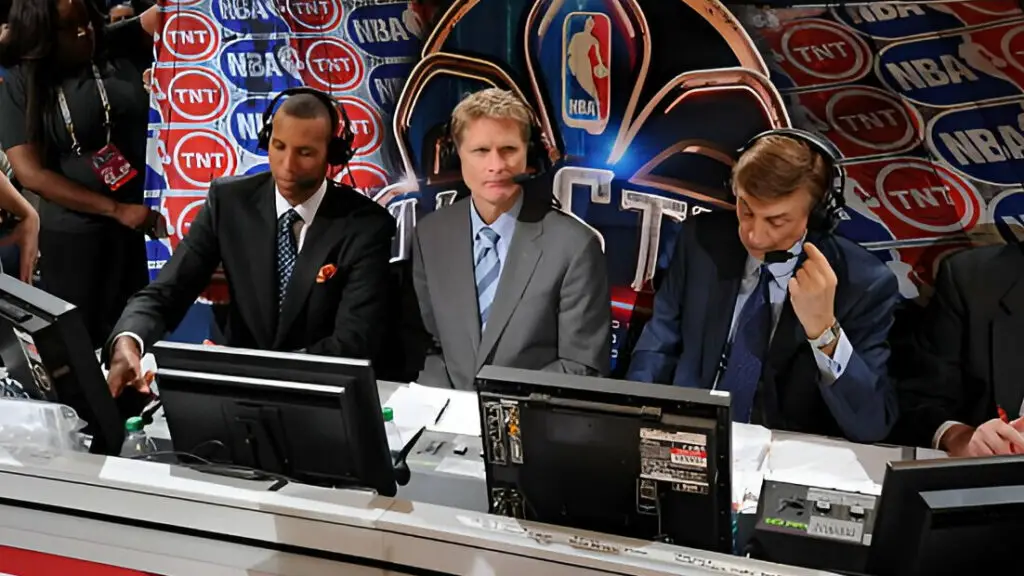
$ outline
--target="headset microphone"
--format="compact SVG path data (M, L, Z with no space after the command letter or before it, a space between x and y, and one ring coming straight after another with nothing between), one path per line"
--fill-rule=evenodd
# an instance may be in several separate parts
M532 181L536 179L541 176L545 172L539 171L535 172L525 172L517 175L512 178L512 182L518 185L522 185Z
M797 255L791 252L783 250L772 250L764 254L764 262L767 264L771 264L782 263L797 257Z

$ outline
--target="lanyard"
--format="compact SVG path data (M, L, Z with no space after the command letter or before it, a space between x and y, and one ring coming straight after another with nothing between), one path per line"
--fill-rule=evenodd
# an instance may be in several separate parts
M110 104L104 84L99 71L96 65L92 63L92 70L96 83L97 89L103 105L104 113L104 126L106 130L106 144L110 144L111 132ZM72 140L72 150L77 156L81 156L81 147L75 133L74 126L64 92L62 88L58 87L58 101L65 124L67 130Z

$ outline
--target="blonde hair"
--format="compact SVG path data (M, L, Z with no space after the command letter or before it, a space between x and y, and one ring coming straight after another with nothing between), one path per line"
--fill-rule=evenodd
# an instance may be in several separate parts
M753 197L763 200L770 200L786 196L799 189L806 189L816 202L820 201L824 194L828 185L829 174L826 161L806 143L786 136L778 135L768 135L760 139L742 155L732 170L734 184Z
M527 105L511 91L497 88L489 88L467 95L453 110L451 120L451 134L455 144L459 145L463 133L470 122L480 118L503 119L513 120L519 124L524 142L528 142L531 136L532 116L531 112Z

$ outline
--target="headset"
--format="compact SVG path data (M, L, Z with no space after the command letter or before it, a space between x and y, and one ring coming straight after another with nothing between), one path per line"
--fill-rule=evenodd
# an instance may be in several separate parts
M528 176L518 175L513 179L518 183L522 183L527 180L535 178L548 172L552 167L547 150L542 138L542 130L538 125L531 123L530 128L530 136L527 147L527 166L532 168L536 171ZM452 121L450 117L445 126L444 130L438 144L438 172L460 171L460 160L452 129Z
M817 134L802 130L790 128L782 128L764 131L750 139L738 152L740 156L752 147L761 139L768 136L782 136L805 143L822 157L831 175L831 181L827 186L821 199L812 210L808 220L808 229L819 232L832 233L845 217L845 199L844 194L846 179L846 172L840 164L842 155L832 142ZM727 184L727 190L732 191L731 176Z
M265 109L262 118L262 127L258 134L258 148L268 152L272 131L272 122L277 104L283 99L298 94L309 94L319 99L328 109L333 128L332 137L328 145L327 154L327 163L333 166L345 166L354 155L353 143L356 136L352 131L350 122L344 107L330 95L315 89L307 87L297 87L284 90L274 97Z

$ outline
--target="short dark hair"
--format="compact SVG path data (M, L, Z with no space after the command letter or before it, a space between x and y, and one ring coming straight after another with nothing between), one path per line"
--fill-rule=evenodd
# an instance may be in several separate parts
M278 108L277 112L294 118L303 119L323 119L328 123L330 130L330 136L334 136L338 127L334 124L336 116L332 112L326 103L321 99L311 94L296 94L286 98L282 104Z

